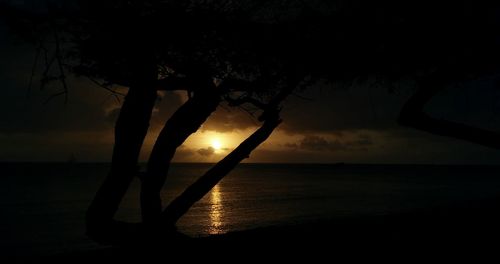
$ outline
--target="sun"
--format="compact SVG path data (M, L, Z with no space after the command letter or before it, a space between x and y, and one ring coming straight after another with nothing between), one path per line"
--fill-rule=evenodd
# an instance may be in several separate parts
M220 150L222 147L221 141L218 139L212 139L211 146L216 150Z

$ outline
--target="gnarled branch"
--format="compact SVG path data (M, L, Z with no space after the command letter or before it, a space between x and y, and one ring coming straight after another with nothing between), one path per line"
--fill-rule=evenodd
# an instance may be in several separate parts
M170 163L177 149L191 134L195 133L206 120L216 109L220 102L220 96L215 90L211 92L205 92L199 91L175 112L162 129L155 143L147 165L147 171L142 179L141 192L141 206L143 222L155 222L159 217L162 209L160 193L168 173ZM214 85L212 88L217 89Z
M272 115L268 115L269 117L258 130L257 130L245 140L234 150L220 161L200 178L169 204L162 214L162 219L170 225L174 225L178 220L183 215L188 211L191 206L199 200L207 193L224 177L240 163L244 159L249 157L250 153L268 138L281 121L277 111Z
M420 86L416 93L406 102L401 111L397 122L401 125L414 128L434 134L444 136L460 139L492 148L500 149L500 133L495 131L491 131L456 122L434 118L426 113L425 114L424 108L427 103L441 90L445 88L445 83L442 79L434 79L419 82Z

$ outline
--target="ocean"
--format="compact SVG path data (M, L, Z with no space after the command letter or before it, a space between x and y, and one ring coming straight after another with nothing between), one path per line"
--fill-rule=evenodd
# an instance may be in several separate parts
M344 164L330 165L308 164L241 164L233 171L187 213L178 223L179 230L193 237L271 226L291 225L325 220L411 212L492 198L500 194L500 167L490 166L399 165L356 165ZM0 203L1 214L0 221L0 251L2 256L43 256L103 247L84 236L84 213L97 189L109 170L109 164L21 163L1 163ZM210 168L211 164L173 164L162 195L165 204L179 194L192 182ZM139 180L136 178L122 204L116 218L121 220L134 222L140 220L139 198Z

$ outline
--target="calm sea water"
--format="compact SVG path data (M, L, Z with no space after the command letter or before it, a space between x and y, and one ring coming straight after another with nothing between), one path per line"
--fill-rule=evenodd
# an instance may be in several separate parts
M290 165L268 164L241 164L186 214L179 223L179 229L192 236L201 236L266 226L305 223L315 220L395 213L459 203L469 200L480 200L500 194L500 167L385 165ZM0 208L2 212L0 219L0 250L9 255L45 255L100 247L84 236L84 213L94 194L109 169L109 164L5 164L0 164L2 171L0 189ZM210 164L174 164L162 194L165 201L169 201L209 168ZM139 221L139 183L136 179L123 202L117 218L128 221Z

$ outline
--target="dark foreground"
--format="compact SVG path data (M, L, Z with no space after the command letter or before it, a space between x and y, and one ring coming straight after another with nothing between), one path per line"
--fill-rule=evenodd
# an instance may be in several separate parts
M413 259L438 254L446 258L473 255L475 259L472 263L478 263L477 258L497 258L500 238L500 186L499 169L494 166L349 165L321 165L243 164L237 168L179 222L179 230L192 236L207 235L214 231L228 234L203 238L191 238L179 235L157 235L162 238L147 244L141 241L132 246L117 248L99 246L84 236L84 214L97 188L109 169L109 164L8 164L0 164L3 171L3 182L0 186L2 216L0 220L0 264L17 262L48 263L90 263L98 261L113 263L184 262L194 258L209 261L240 263L249 259L265 263L267 258L294 260L299 257L305 257L313 262L332 262L342 257L367 259L404 257L400 262L405 263ZM211 164L175 164L167 193L172 196L181 191L198 175L209 168ZM139 185L131 185L130 195L124 199L118 219L131 222L138 221L139 207L134 202L138 201Z
M249 260L263 262L270 260L304 260L314 262L331 262L340 258L361 259L378 259L397 260L403 256L402 263L432 257L434 262L436 255L447 260L453 259L472 258L476 261L486 258L490 261L500 256L500 216L499 212L500 198L477 202L404 214L318 222L291 226L270 227L232 233L204 238L191 238L178 236L174 239L165 238L162 244L158 242L153 245L102 249L90 251L84 251L52 256L42 259L31 260L31 262L58 263L92 263L98 261L105 263L131 263L167 262L174 263L196 260L237 263Z

